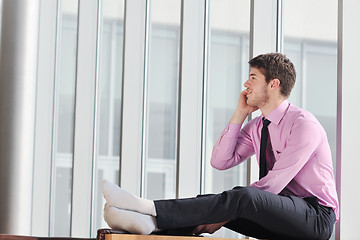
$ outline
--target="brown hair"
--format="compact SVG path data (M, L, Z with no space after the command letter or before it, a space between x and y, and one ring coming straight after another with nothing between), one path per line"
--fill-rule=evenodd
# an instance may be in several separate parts
M261 71L264 75L268 84L272 79L280 79L281 94L287 97L289 96L291 91L295 84L296 78L296 73L295 68L292 62L284 55L280 53L270 53L266 54L262 54L255 57L248 62L251 68L255 67Z

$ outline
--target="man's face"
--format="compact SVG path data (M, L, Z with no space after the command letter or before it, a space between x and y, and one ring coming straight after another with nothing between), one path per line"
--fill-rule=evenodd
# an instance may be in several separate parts
M265 77L259 69L255 68L250 68L249 78L244 84L248 91L247 98L247 103L248 105L260 108L266 104L269 98L268 88L268 84L265 79L267 79Z

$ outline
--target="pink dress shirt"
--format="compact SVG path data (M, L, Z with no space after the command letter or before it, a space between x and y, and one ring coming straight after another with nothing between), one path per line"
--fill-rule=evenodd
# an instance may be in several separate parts
M339 208L333 172L331 153L326 134L323 128L318 121L312 114L289 103L285 100L265 118L271 121L268 127L269 131L270 142L267 149L267 164L268 174L260 180L253 183L249 186L276 194L297 196L303 198L305 197L316 196L320 204L324 206L333 208L337 219L339 218ZM214 147L211 159L211 164L215 169L224 170L236 166L250 157L255 154L259 163L262 120L262 116L253 119L241 129L242 124L229 124L222 133Z

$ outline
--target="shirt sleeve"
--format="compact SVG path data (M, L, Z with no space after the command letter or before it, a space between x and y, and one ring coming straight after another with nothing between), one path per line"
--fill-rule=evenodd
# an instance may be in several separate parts
M229 123L220 136L215 145L213 149L211 160L211 165L215 168L221 170L225 170L237 165L246 160L250 156L254 154L254 150L253 146L252 141L248 132L250 126L250 122L241 130L241 124L231 124Z
M322 135L316 123L308 121L302 122L294 125L290 136L286 146L275 163L271 171L269 171L267 175L258 181L250 185L250 186L270 192L278 195L298 173L311 158L321 141Z

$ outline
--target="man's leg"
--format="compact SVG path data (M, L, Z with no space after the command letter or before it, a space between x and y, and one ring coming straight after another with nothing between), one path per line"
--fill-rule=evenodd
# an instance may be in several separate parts
M112 206L127 210L136 210L136 212L153 216L155 216L155 211L154 202L151 200L137 197L120 188L119 186L110 182L104 179L102 183L103 195L109 206Z
M156 230L156 221L155 217L149 215L143 214L136 212L117 208L112 206L107 206L106 203L104 210L104 219L112 229L123 230L133 233L140 234L149 234Z
M127 226L132 226L136 224L141 224L143 217L138 214L134 214L139 212L146 215L156 217L156 221L151 228L155 230L156 224L159 229L174 229L207 224L231 221L226 227L242 232L241 227L237 225L235 221L244 220L255 223L264 229L278 236L283 236L288 239L327 239L331 234L335 217L332 210L321 206L319 207L312 205L300 198L280 196L250 187L238 187L220 194L215 194L203 196L195 198L153 201L141 199L132 202L134 196L120 189L115 190L120 191L116 199L112 198L112 194L113 189L104 187L104 195L111 207L115 207L121 209L127 209L120 214L132 215L128 218L119 217L111 224L122 227L125 226L121 221L128 221ZM155 211L148 211L142 207L154 204ZM107 189L111 189L111 192L107 192ZM131 225L130 220L135 224ZM115 218L109 218L111 221ZM121 230L129 230L125 228Z
M260 227L265 234L271 236L260 236L270 238L273 236L290 239L328 239L331 235L332 229L335 219L334 214L331 210L324 207L310 204L306 201L300 198L294 197L281 196L253 188L249 187L238 187L232 190L223 192L223 193L188 199L163 200L155 201L158 228L163 229L190 226L215 223L227 221L233 221L226 225L239 232L244 233L239 225L236 229L235 221L244 221L251 222ZM244 234L259 237L254 233L248 232Z

